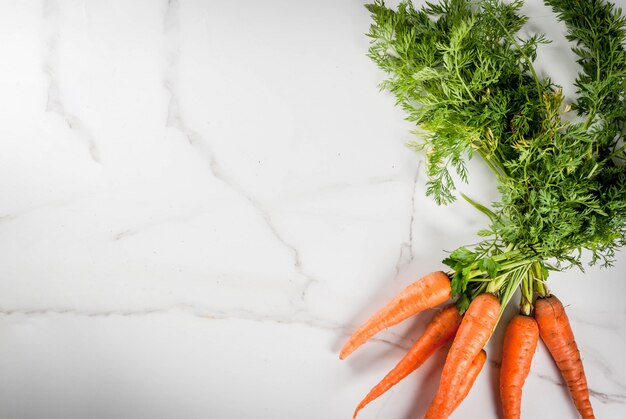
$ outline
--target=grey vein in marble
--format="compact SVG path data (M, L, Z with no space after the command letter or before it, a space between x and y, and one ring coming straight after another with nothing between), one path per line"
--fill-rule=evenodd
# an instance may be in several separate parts
M0 223L6 222L10 222L24 216L42 209L48 209L52 208L65 206L81 198L80 194L71 194L71 195L55 200L40 203L23 208L11 211L0 215Z
M207 208L196 208L198 209L193 209L185 213L157 219L129 228L125 229L114 234L113 239L114 241L118 241L127 239L144 232L145 231L164 224L171 223L178 223L187 222L201 216L207 212Z
M25 309L0 309L0 316L8 317L15 316L36 316L59 315L93 318L116 317L141 317L155 315L165 315L178 312L205 319L222 320L243 320L259 322L272 322L282 324L299 324L326 330L339 330L341 326L333 322L312 316L296 315L292 313L278 314L269 314L242 309L222 310L213 310L189 304L176 304L171 306L137 309L93 310L61 307L53 308Z
M617 377L615 375L614 371L605 360L601 357L599 353L591 353L590 350L586 349L582 357L585 364L592 364L596 370L599 370L604 376L608 380L617 386L626 391L626 385Z
M17 215L13 213L5 213L7 214L0 215L0 223L2 222L14 220L16 217L17 219Z
M279 314L264 313L246 309L215 310L205 307L200 307L196 305L182 303L161 307L152 307L136 309L110 309L94 310L65 307L28 308L0 309L0 317L9 318L19 316L37 317L53 315L92 318L127 317L143 317L181 313L198 318L210 320L235 320L265 323L273 323L285 325L300 325L322 330L337 332L348 337L351 333L345 326L333 321L312 315L308 312L301 310ZM368 341L376 342L406 351L412 346L413 340L387 331L383 336L375 336ZM396 341L386 339L384 335L392 336Z
M417 166L413 178L410 204L411 206L410 217L408 225L408 241L401 243L398 259L395 268L395 278L397 279L401 271L414 260L413 239L413 232L416 207L416 192L421 162Z
M60 28L59 19L60 7L57 0L43 0L43 9L44 56L42 69L48 78L48 84L46 105L45 110L56 114L60 116L75 135L79 139L85 144L92 160L97 163L101 162L99 150L93 137L78 117L72 113L68 112L63 102L57 78L58 59L59 53L58 47L60 35Z
M626 320L626 312L611 312L609 316L617 321L614 321L603 319L603 321L594 321L589 319L589 316L584 314L578 316L578 311L572 310L568 312L568 318L573 322L599 329L614 332L620 332L624 327L624 320ZM604 312L600 313L605 316L610 313Z
M178 0L169 0L164 20L164 32L166 48L166 73L164 79L164 87L169 97L166 126L176 129L186 138L190 145L194 147L201 153L208 163L211 174L218 180L228 187L246 201L254 209L264 222L274 238L280 242L282 246L288 249L293 254L293 265L297 275L301 278L297 293L300 297L292 303L296 309L303 310L307 294L312 284L318 281L303 271L300 253L296 246L286 240L283 235L277 228L268 209L262 203L230 176L224 170L218 161L214 152L200 134L187 126L182 115L178 95L178 73L180 49L179 33L180 29L178 13L180 5Z

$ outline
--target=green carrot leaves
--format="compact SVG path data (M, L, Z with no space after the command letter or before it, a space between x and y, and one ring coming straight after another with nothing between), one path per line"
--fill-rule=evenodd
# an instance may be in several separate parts
M593 262L610 264L617 248L626 243L626 149L623 138L626 127L626 53L623 46L626 41L626 20L612 4L599 0L580 1L545 0L565 25L582 73L576 81L578 96L568 101L549 78L539 79L533 67L537 46L548 41L540 33L524 39L518 34L528 19L520 14L522 2L447 0L429 2L418 11L408 0L402 0L397 10L391 10L380 0L368 6L374 21L370 29L370 56L389 77L380 85L394 94L399 104L424 135L410 146L424 151L427 157L428 193L441 205L456 199L454 174L462 181L467 180L465 162L475 154L483 158L496 175L501 199L482 211L490 217L490 225L481 235L492 234L472 250L460 248L443 261L456 271L452 284L457 293L465 292L470 279L464 270L469 264L495 278L498 269L487 259L512 246L527 260L545 260L553 258L563 267L581 264L581 250L590 250ZM572 123L563 115L574 109L585 122Z

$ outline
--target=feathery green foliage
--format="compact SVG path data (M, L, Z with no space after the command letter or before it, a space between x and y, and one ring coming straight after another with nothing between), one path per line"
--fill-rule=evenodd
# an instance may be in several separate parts
M409 145L427 155L428 194L441 205L455 200L455 187L450 169L464 182L467 178L465 162L475 154L483 158L497 177L501 197L490 212L491 228L481 233L486 239L472 250L462 248L452 253L446 261L455 271L453 285L457 293L466 292L465 298L485 289L484 278L490 278L502 287L525 276L545 281L545 261L555 259L559 268L581 264L581 251L591 250L593 261L609 266L616 252L626 241L626 151L623 144L626 116L624 97L626 86L626 20L612 4L599 0L545 0L567 27L567 38L572 44L581 70L576 82L577 96L571 105L566 102L559 88L547 78L539 79L533 67L538 45L548 42L541 33L524 39L518 34L528 19L520 14L522 2L447 0L427 4L419 10L405 0L394 11L379 0L367 6L373 18L369 56L389 76L380 87L392 92L410 121L415 123L421 138ZM586 122L572 123L562 116L572 109Z

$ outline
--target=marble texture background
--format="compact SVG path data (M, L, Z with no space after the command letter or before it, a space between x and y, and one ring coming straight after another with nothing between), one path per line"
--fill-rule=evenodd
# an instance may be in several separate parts
M441 266L446 251L471 242L486 220L462 202L440 208L424 196L423 158L404 147L411 128L389 94L376 90L383 76L366 57L369 17L361 1L89 0L0 1L0 390L0 418L209 418L213 419L350 418L358 401L399 359L432 316L432 312L383 333L343 363L336 356L341 343L360 322L412 280ZM597 418L626 418L626 311L624 307L626 255L621 253L613 269L554 274L549 284L567 305L584 359ZM420 418L435 391L444 354L440 354L362 412L361 418ZM523 398L524 417L578 417L544 345L539 346ZM540 50L541 72L549 71L570 96L576 70L561 35L562 30L539 1L526 2L535 27L560 40ZM489 363L454 418L498 418L497 381L502 329L489 342ZM460 188L481 202L495 200L494 183L480 161L471 162L471 183Z

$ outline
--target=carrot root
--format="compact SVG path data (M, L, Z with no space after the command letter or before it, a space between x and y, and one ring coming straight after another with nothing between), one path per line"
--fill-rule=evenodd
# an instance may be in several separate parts
M473 360L459 389L456 396L454 407L452 411L456 410L461 403L467 396L473 385L475 381L482 369L486 361L486 353L484 349L479 352L479 353Z
M535 303L535 315L539 328L539 334L546 345L552 357L556 363L566 383L575 405L583 419L591 419L595 418L590 400L586 377L580 355L569 320L562 304L555 296L549 296L545 298L539 298Z
M450 278L443 272L432 272L405 288L393 300L371 317L353 333L340 351L339 358L344 359L360 346L381 330L394 325L426 309L434 307L448 300L451 296Z
M448 306L435 315L420 338L414 344L404 357L397 364L366 396L359 404L354 412L353 419L356 417L360 410L369 403L377 398L412 372L419 367L440 348L453 338L461 322L461 317L455 305L453 304Z
M520 314L512 318L507 327L504 339L502 361L500 373L500 393L504 419L519 419L521 414L521 406L522 388L530 370L532 359L536 350L539 337L539 330L535 318Z
M472 362L483 348L491 335L499 317L500 305L498 299L492 294L486 293L480 295L473 300L465 314L447 357L442 373L439 387L434 399L427 412L426 418L431 419L448 418L455 406L455 397L465 378Z

